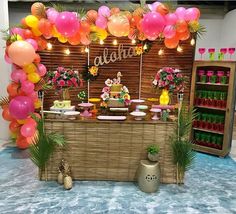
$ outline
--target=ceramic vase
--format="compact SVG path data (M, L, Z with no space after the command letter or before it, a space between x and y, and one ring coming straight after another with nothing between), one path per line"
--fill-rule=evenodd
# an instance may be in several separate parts
M170 101L169 91L167 89L163 89L161 94L160 97L160 105L168 105Z
M155 162L157 162L159 159L159 154L157 153L154 154L148 153L148 160Z

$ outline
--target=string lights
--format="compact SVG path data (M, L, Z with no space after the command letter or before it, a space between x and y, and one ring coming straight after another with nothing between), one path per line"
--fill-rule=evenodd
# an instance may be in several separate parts
M147 44L144 44L143 49L143 50L147 50L148 46L147 48Z
M104 43L104 40L100 40L99 43L101 45L105 44Z
M87 46L85 49L85 53L88 53L89 52L89 48Z
M66 55L70 55L70 51L68 47L67 50L66 48L64 52Z
M113 45L118 45L118 42L115 38L113 41Z
M178 46L177 49L177 51L181 53L182 51L183 53L183 48L180 46Z
M132 39L131 43L134 44L136 44L136 40L134 39Z
M52 49L52 45L49 41L47 44L47 50L51 50Z
M195 39L193 37L190 42L190 43L193 47L195 44Z
M158 52L159 57L160 56L164 55L164 50L162 49L161 48Z

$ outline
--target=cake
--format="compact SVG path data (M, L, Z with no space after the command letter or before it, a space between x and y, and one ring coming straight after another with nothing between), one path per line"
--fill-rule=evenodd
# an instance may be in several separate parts
M66 108L71 108L71 101L69 100L62 100L64 101L55 100L54 103L53 108L57 108L61 109Z
M114 80L108 79L105 82L105 86L102 91L103 93L101 96L102 100L106 102L108 107L124 107L129 104L130 98L129 92L127 87L122 85L121 82L121 76L122 78L121 72L118 72L117 74L117 78L112 79Z

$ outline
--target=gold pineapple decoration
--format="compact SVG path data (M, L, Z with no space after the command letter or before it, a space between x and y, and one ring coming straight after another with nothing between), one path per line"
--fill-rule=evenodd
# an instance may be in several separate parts
M72 188L73 184L72 178L71 175L71 169L68 163L68 162L63 159L62 159L60 163L59 168L58 180L57 180L59 184L63 184L64 185L64 189L69 190Z

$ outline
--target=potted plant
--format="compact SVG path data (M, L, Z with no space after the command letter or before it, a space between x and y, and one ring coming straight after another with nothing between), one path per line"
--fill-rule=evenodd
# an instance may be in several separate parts
M158 146L156 145L151 145L147 147L148 157L149 160L152 161L158 161L159 157L159 152L160 150Z
M39 168L39 177L40 181L42 178L42 173L44 172L46 164L52 154L57 146L63 146L65 145L65 141L64 136L60 134L55 132L47 133L45 132L44 127L44 120L40 118L34 117L37 123L37 129L38 133L37 134L33 139L31 144L29 148L30 158L35 165Z
M179 111L178 119L175 124L174 131L174 133L170 136L173 159L173 163L176 165L177 173L176 171L176 176L177 184L183 184L184 180L185 172L191 168L193 164L195 156L195 152L192 149L192 143L190 139L191 128L192 126L193 121L197 116L196 110L189 109L187 106L183 106Z

